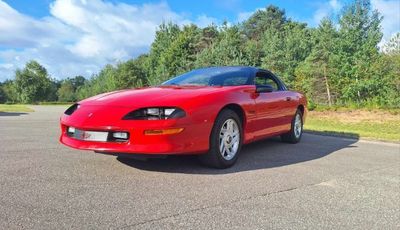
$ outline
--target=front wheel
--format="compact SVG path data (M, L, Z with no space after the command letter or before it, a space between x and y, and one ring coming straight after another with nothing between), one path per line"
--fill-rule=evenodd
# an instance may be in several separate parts
M227 168L232 166L236 161L241 148L242 142L242 126L240 120L238 116L234 111L226 109L221 112L217 118L214 124L210 138L210 148L208 153L203 155L198 156L205 165L216 168Z
M293 118L291 124L291 129L289 132L282 135L281 136L282 141L289 143L293 143L294 144L299 142L301 138L303 130L303 125L302 112L299 110L297 110L294 117Z

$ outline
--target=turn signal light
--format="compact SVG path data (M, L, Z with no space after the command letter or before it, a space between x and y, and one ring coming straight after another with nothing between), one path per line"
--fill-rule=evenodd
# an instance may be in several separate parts
M145 130L144 133L146 135L165 135L176 134L181 132L185 129L181 128L170 128L172 129L168 129L152 130Z

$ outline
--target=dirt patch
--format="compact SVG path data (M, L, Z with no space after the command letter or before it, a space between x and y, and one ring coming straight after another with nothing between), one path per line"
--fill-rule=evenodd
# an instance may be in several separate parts
M356 110L351 111L310 111L308 115L311 117L318 119L329 119L341 122L348 123L373 122L374 123L397 122L400 122L400 114L395 115L385 111L376 111Z

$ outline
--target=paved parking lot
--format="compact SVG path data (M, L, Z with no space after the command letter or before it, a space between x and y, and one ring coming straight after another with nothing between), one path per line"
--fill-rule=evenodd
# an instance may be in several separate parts
M58 120L65 107L59 106L34 106L36 112L27 114L15 113L0 113L0 229L62 229L66 228L83 229L93 228L108 229L296 229L400 229L400 144L381 143L305 134L301 143L294 145L281 143L278 139L265 140L245 146L236 167L224 170L207 169L199 165L194 157L175 157L145 162L119 159L115 157L70 149L58 143Z

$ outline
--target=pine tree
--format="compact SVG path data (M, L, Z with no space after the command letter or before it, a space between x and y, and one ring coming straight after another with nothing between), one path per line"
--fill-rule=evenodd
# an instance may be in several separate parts
M335 43L337 40L337 33L331 20L324 18L321 22L319 26L315 31L313 35L314 39L312 51L302 64L296 69L296 74L300 80L297 83L298 88L303 89L305 83L311 84L307 90L310 97L314 102L321 103L327 102L330 107L333 104L331 84L331 77L334 77L335 69L332 63L335 54L334 53ZM320 101L319 97L323 96L326 95L325 100Z
M335 64L338 68L338 74L337 83L343 90L342 98L346 101L351 101L355 100L359 102L366 99L372 92L368 88L370 77L370 69L373 62L379 58L378 45L382 38L381 26L380 25L382 18L377 11L372 11L370 1L368 0L357 0L352 4L347 6L340 17L339 23L340 27L339 32L339 37L337 46L338 50L338 58Z

